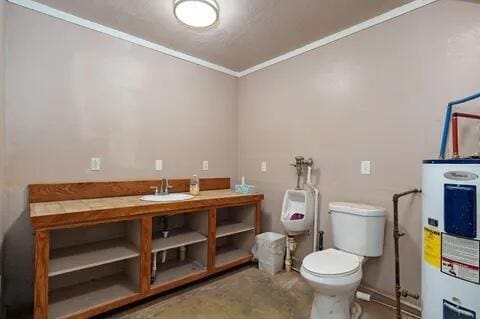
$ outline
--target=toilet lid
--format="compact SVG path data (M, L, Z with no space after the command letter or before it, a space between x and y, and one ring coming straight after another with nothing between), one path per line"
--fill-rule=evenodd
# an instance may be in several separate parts
M327 250L320 251L310 254L303 259L303 267L308 271L315 274L326 276L345 276L356 272L361 266L360 260L358 256L345 252L334 249L325 249Z

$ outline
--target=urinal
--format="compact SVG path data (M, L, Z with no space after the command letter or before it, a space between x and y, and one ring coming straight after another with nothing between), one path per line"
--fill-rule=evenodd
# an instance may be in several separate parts
M288 235L292 236L307 232L313 227L314 213L314 197L312 191L300 190L287 190L284 196L281 215L281 221Z

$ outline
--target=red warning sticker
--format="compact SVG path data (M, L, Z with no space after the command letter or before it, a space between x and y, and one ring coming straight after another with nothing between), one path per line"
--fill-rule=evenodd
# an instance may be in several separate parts
M480 284L480 241L471 239L467 239L462 237L458 237L442 233L442 254L441 271L446 274L467 281L478 284Z

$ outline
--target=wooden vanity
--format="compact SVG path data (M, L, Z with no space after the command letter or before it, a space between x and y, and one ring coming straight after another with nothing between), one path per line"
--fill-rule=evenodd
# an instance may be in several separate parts
M151 202L141 201L140 196L151 193L150 186L159 186L160 180L113 182L51 184L34 184L29 186L30 217L35 233L35 267L34 318L87 318L191 282L248 262L252 260L251 248L256 234L260 232L262 194L242 195L230 190L230 178L200 179L201 194L190 200L174 202ZM188 192L189 179L170 180L171 192ZM157 255L156 272L152 275L152 257ZM168 224L168 237L163 235L166 220Z

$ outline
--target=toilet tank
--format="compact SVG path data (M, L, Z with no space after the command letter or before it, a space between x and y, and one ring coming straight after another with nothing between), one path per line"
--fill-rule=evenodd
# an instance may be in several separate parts
M338 249L352 253L356 255L368 257L374 257L381 256L383 252L384 239L386 216L386 212L384 208L364 204L341 202L333 202L328 205L331 217L334 246Z

